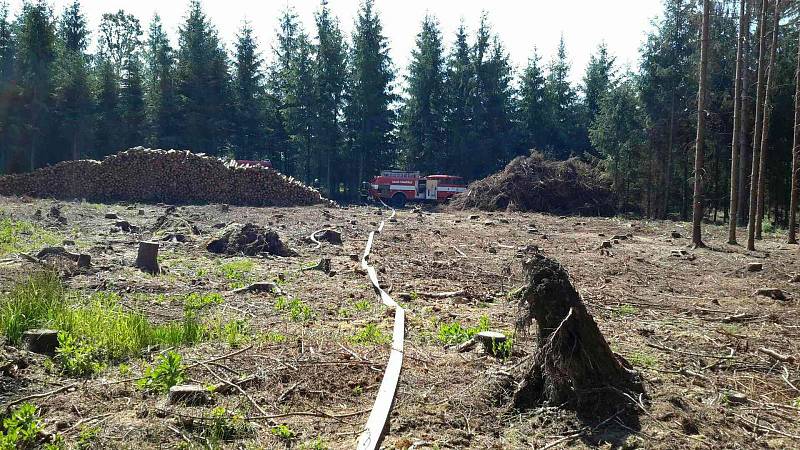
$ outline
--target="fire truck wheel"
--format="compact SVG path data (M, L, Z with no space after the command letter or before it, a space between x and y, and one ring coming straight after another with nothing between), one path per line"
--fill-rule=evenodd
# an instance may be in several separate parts
M391 201L391 205L396 208L403 208L405 205L406 201L406 197L404 194L400 193L396 193L392 196Z

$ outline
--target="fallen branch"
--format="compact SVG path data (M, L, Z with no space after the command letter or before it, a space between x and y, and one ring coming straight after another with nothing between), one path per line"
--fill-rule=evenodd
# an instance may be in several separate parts
M772 349L764 347L759 347L758 351L771 357L781 362L789 363L793 363L795 361L795 357L791 355L784 355Z
M734 356L715 355L703 354L678 350L656 344L650 343L646 343L647 346L669 352L691 356L707 358L722 359L726 359L731 360L738 358Z
M5 411L9 411L11 407L17 404L25 402L29 400L37 399L41 398L45 398L70 389L80 384L80 381L75 383L69 384L47 392L29 395L9 402L4 405Z

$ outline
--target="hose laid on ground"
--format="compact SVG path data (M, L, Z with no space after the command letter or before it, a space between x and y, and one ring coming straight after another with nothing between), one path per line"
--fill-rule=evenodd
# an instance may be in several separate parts
M402 367L405 325L405 310L393 300L390 295L381 288L376 271L368 262L375 235L382 232L385 222L382 220L375 231L370 232L364 252L360 260L362 269L366 271L369 279L376 293L385 306L395 310L391 352L378 393L364 430L360 435L357 442L357 450L373 450L377 448L382 440L384 429L391 411ZM396 212L392 207L390 219L395 218Z

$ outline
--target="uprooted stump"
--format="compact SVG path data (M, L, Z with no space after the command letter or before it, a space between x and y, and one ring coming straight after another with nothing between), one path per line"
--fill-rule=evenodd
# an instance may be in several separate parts
M267 230L260 226L249 223L244 225L233 223L224 228L219 236L209 241L207 245L207 250L213 253L221 254L254 256L265 253L280 256L296 256L297 254L286 245L275 231Z
M518 385L514 397L514 406L523 408L534 405L567 405L582 413L593 414L619 409L620 403L630 403L630 398L637 398L644 390L638 375L624 359L612 351L569 279L569 275L559 263L539 254L524 263L526 285L521 294L518 328L524 333L535 319L538 332L538 349L531 365Z

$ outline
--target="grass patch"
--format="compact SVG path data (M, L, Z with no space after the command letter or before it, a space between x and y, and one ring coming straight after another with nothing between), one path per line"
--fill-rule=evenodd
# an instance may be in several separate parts
M370 323L363 328L350 338L350 341L355 344L362 345L382 345L391 342L391 336L380 330L376 324Z
M371 310L374 305L373 303L368 300L364 299L355 302L354 306L356 310L357 311L361 312L365 312Z
M275 306L276 310L287 314L292 322L310 322L315 318L315 314L311 308L304 302L298 298L289 299L286 297L282 296L277 298Z
M262 333L259 337L259 341L266 343L283 343L287 340L287 336L285 334L277 332L268 332Z
M199 310L212 305L218 305L223 303L224 299L220 293L210 293L203 294L195 293L191 293L184 298L184 308L188 310Z
M225 279L231 282L231 287L235 289L246 285L255 266L255 264L252 260L246 259L239 259L223 262L220 266L220 272Z
M12 253L26 253L33 250L37 250L45 246L51 246L59 244L61 240L57 235L39 226L27 221L19 221L8 218L0 219L0 256Z
M482 315L477 325L470 327L465 327L459 322L443 323L439 325L437 335L437 340L444 345L451 345L460 344L470 339L480 332L489 330L490 326L490 321L487 315Z
M634 352L627 356L626 358L632 365L647 368L652 368L656 366L658 362L657 358L650 354L646 353L638 352Z
M281 440L286 442L290 442L296 438L296 432L286 425L282 424L274 427L270 429L271 434Z
M18 344L24 331L35 328L50 328L60 331L59 341L60 345L56 359L63 371L72 375L87 375L99 372L108 361L117 361L136 356L145 349L152 346L173 347L197 343L207 339L219 338L235 346L242 342L246 324L239 321L224 323L220 321L207 325L198 319L198 309L221 301L219 294L193 295L186 297L183 320L157 324L152 323L141 313L128 311L121 306L120 298L116 293L98 292L86 297L74 292L67 292L55 273L43 272L32 275L28 280L14 286L10 293L0 298L0 330L10 344Z
M616 314L620 316L628 316L636 314L639 310L635 307L631 305L627 304L624 304L615 310L614 309L615 314Z

